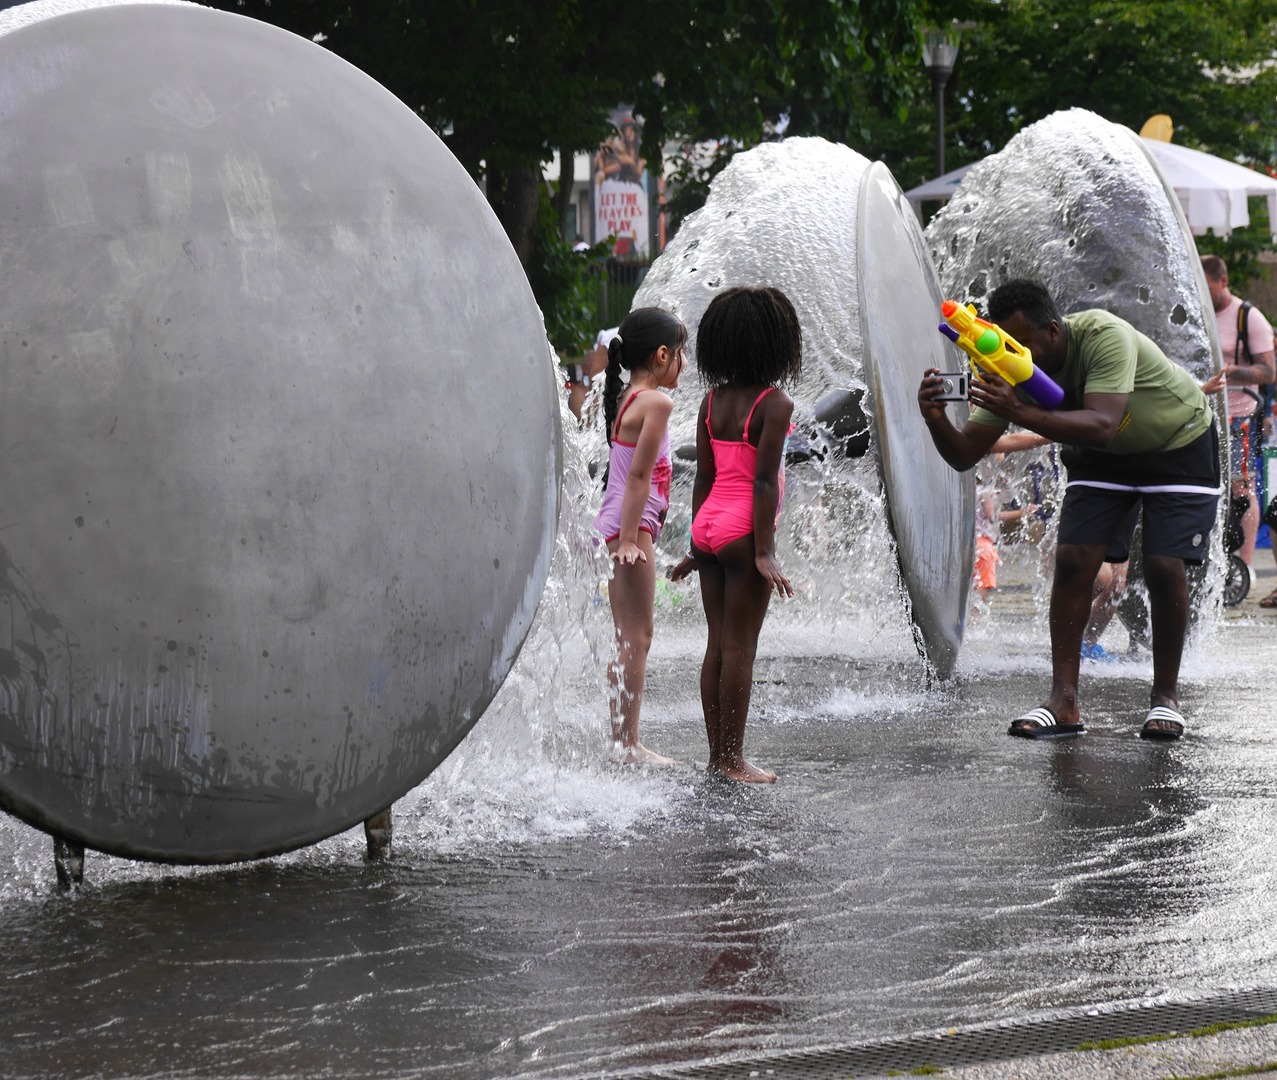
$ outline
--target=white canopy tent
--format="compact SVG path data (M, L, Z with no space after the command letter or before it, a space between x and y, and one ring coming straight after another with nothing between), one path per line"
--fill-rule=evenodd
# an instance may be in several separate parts
M1233 229L1250 225L1247 196L1263 196L1267 199L1270 228L1277 240L1277 181L1267 175L1206 153L1163 141L1145 138L1144 142L1158 161L1179 198L1194 235L1204 235L1210 228L1220 237L1229 235Z
M1157 159L1180 200L1191 229L1195 235L1204 235L1210 228L1220 237L1229 235L1233 229L1246 226L1250 221L1247 200L1248 196L1262 196L1267 198L1270 226L1277 241L1277 181L1267 175L1200 151L1154 139L1144 138L1144 143ZM972 166L967 165L908 191L906 196L921 219L921 204L926 201L948 201L956 192L962 178Z
M968 164L925 183L904 193L921 220L921 203L928 201L947 202L954 194L962 179L973 166Z

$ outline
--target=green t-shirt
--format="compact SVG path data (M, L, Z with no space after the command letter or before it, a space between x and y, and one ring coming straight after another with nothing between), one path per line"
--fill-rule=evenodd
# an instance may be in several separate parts
M1067 357L1064 367L1050 376L1066 391L1060 410L1082 409L1085 393L1127 393L1126 410L1113 440L1103 450L1117 455L1179 449L1205 433L1213 419L1207 399L1189 372L1170 361L1156 344L1125 321L1105 310L1093 309L1064 316L1068 330ZM1005 428L1008 422L977 406L971 408L970 419L982 425ZM1031 399L1018 388L1017 395L1028 403Z

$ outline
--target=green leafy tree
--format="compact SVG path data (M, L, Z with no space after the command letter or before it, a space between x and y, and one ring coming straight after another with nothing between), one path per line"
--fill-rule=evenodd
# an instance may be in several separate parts
M576 252L564 238L557 211L550 192L543 188L538 214L535 255L527 269L530 283L544 314L548 339L563 357L579 357L592 345L597 328L592 285L607 278L603 267L610 253L610 243L605 239L584 252Z
M1235 160L1266 166L1273 161L1277 84L1277 3L1272 0L1210 0L1163 2L1117 0L957 0L953 3L929 2L929 18L938 25L953 19L976 21L976 28L965 33L956 70L946 92L946 157L950 168L976 160L1001 148L1018 130L1059 109L1080 106L1138 130L1152 114L1168 113L1175 123L1175 142ZM907 188L933 175L934 116L926 73L919 66L912 74L912 99L903 122L862 111L858 148L884 158Z
M423 117L483 187L529 276L551 325L562 321L554 306L576 289L559 290L572 260L543 225L543 165L558 149L564 172L551 196L561 232L566 219L573 151L594 148L610 133L609 114L619 103L631 103L645 120L643 151L653 172L660 172L667 139L720 140L727 149L775 136L781 130L842 136L849 113L863 95L881 109L911 93L905 67L916 61L918 0L648 0L641 4L616 0L213 0L213 5L280 25L328 47L378 80ZM562 301L575 311L576 299Z

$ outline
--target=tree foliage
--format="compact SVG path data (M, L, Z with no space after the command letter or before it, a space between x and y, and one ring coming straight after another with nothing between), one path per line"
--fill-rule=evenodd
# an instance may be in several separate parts
M774 134L784 116L791 131L840 134L843 120L861 94L880 105L895 101L908 81L902 66L916 63L916 0L647 0L642 4L618 0L212 0L214 6L271 22L321 43L371 75L413 108L442 138L484 189L535 284L561 280L564 259L538 225L542 196L541 167L554 153L594 148L611 131L607 115L620 103L632 104L645 121L643 150L653 171L662 167L664 145L671 138L727 140L724 145L749 145ZM548 259L556 265L533 270L533 261ZM555 299L541 291L543 308Z
M1056 110L1079 105L1137 129L1152 113L1169 113L1176 124L1176 141L1235 160L1271 164L1277 108L1277 0L643 0L213 0L214 6L269 21L321 42L384 84L432 126L486 191L553 322L557 293L546 291L571 265L540 224L545 194L540 170L553 153L593 148L609 131L608 114L618 103L632 104L645 121L643 151L653 171L662 168L665 146L695 147L676 155L675 219L703 202L710 178L741 148L784 135L819 134L886 161L905 188L933 175L934 119L930 82L920 62L919 25L973 20L946 94L947 156L951 168L998 150L1022 127Z
M946 139L949 168L973 161L1001 148L1018 130L1061 108L1082 107L1138 130L1152 114L1167 113L1175 123L1175 142L1239 161L1272 163L1277 86L1277 1L1265 0L964 0L929 3L932 20L967 19L978 24L964 35L958 63L946 95ZM934 113L924 72L913 72L913 103L904 124L890 125L868 115L862 149L882 155L906 187L933 175Z
M570 358L582 355L593 343L597 329L592 300L592 275L606 276L604 265L610 253L610 244L605 240L584 251L578 252L564 239L550 192L542 188L537 223L534 256L527 269L530 283L543 312L547 335L552 345L562 356Z

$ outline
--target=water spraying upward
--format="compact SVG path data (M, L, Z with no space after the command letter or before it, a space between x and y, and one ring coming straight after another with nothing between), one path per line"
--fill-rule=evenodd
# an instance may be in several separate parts
M1202 382L1221 369L1216 325L1198 254L1178 200L1155 160L1134 133L1085 109L1056 112L1020 132L999 152L973 166L951 200L927 227L926 241L947 297L979 307L998 284L1017 278L1035 279L1048 289L1064 314L1097 307L1114 313L1153 340L1169 357ZM1057 482L1059 469L1044 451L1023 475L1017 497L1022 505L1042 501L1042 481ZM1221 500L1210 567L1199 579L1200 610L1212 610L1222 581L1220 540L1226 500ZM1137 637L1147 629L1140 587L1130 589L1122 616ZM1221 394L1212 401L1222 433L1227 433ZM1227 437L1221 439L1223 471L1227 474ZM1046 540L1048 555L1053 538L1049 528Z
M706 205L688 219L646 277L634 305L663 305L684 319L692 334L713 295L729 286L776 286L785 291L796 308L804 333L803 379L793 392L800 426L816 452L792 469L790 483L797 496L781 525L790 534L779 550L808 588L800 604L839 616L872 614L882 627L903 628L908 610L919 647L942 677L952 672L962 634L971 561L973 494L970 479L951 472L935 455L917 453L925 431L914 400L919 379L929 365L955 371L961 363L955 350L935 334L941 297L916 221L887 170L850 149L816 138L797 138L740 153L714 182ZM863 459L851 460L835 430L837 409L863 397L875 448ZM691 443L700 393L683 393L670 425L675 443Z

